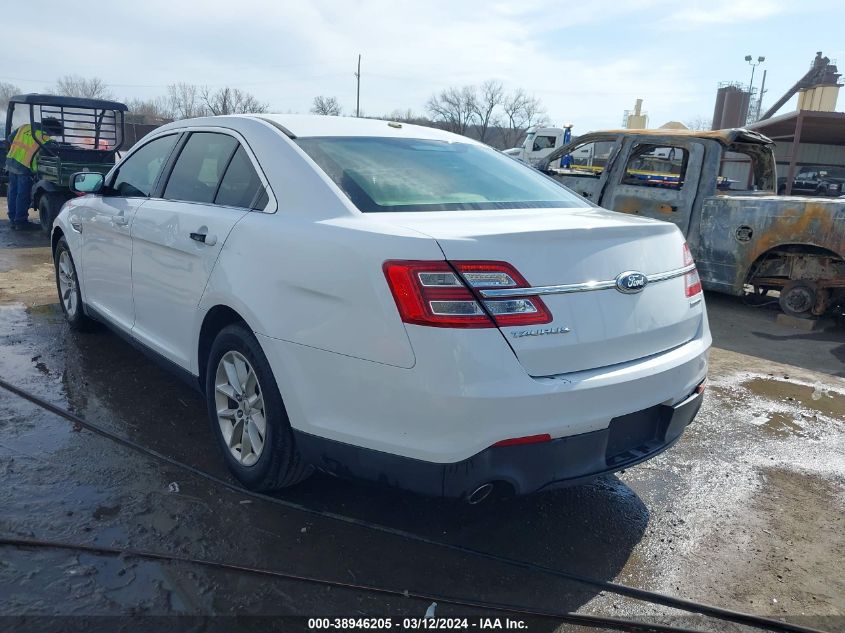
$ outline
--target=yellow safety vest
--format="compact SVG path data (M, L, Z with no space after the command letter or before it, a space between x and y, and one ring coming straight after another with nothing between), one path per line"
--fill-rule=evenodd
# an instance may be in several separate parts
M7 158L11 159L30 169L32 171L36 171L37 167L37 153L40 147L33 134L32 129L30 124L26 124L19 127L14 136L7 154ZM45 143L51 138L39 130L35 130L35 135L41 143Z

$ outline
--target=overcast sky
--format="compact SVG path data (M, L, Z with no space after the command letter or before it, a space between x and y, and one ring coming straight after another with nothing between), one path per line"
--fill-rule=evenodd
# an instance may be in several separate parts
M154 0L86 3L7 0L0 11L0 23L6 36L0 80L16 84L25 92L41 91L65 73L102 77L118 99L164 95L168 84L181 81L212 86L228 85L249 90L276 112L307 112L315 95L337 96L346 113L354 112L356 55L362 54L361 110L371 116L409 109L422 114L428 96L444 87L499 79L509 88L521 87L541 98L554 124L574 123L576 133L621 125L623 113L642 97L653 128L670 120L711 119L718 81L749 81L750 68L743 59L746 54L767 58L754 77L758 87L764 67L768 72L764 105L773 102L806 72L817 49L845 64L845 10L841 1L707 0L661 0L564 2L560 0L489 0L485 2L426 0L313 0L309 1L207 0ZM20 34L24 44L9 38Z

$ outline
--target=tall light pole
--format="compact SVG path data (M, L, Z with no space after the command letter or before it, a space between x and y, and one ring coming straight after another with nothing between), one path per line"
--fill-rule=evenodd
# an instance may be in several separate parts
M765 56L758 56L756 63L753 61L753 57L750 55L746 55L744 59L752 68L748 92L748 105L746 117L746 122L747 124L750 118L756 120L757 113L754 112L754 105L752 101L752 97L754 73L756 69L756 67L765 61Z
M751 55L746 55L745 60L752 67L750 84L749 85L749 95L753 86L754 73L757 65L762 64L765 60L765 56L758 56L756 63L752 61L753 59Z

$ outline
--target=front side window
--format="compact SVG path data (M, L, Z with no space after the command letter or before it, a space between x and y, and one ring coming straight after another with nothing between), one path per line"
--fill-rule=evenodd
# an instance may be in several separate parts
M164 191L164 199L206 203L213 203L224 172L238 145L238 141L229 135L209 132L195 132L189 137L176 161Z
M173 134L154 139L137 150L121 164L111 186L120 196L129 197L148 197L151 193L162 167L169 156L179 135Z
M533 146L533 151L541 151L546 149L550 149L555 147L555 142L556 140L554 136L537 136L534 141Z
M683 185L689 153L685 148L674 146L660 146L643 144L634 148L628 160L622 183L632 185L676 189L680 189Z
M570 207L585 207L589 205L569 190L531 168L484 146L423 139L367 137L313 137L296 139L297 143L340 188L362 212L438 211Z

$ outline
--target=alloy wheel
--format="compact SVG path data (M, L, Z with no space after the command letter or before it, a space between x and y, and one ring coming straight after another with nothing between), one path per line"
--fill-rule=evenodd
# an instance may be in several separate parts
M263 393L254 369L243 355L236 351L229 351L223 355L218 363L215 378L215 402L218 421L223 438L232 456L243 466L253 466L259 459L263 451L266 437L266 419Z
M70 318L74 317L78 308L76 285L76 281L73 264L68 251L63 250L60 255L58 265L58 273L61 298L64 308Z

